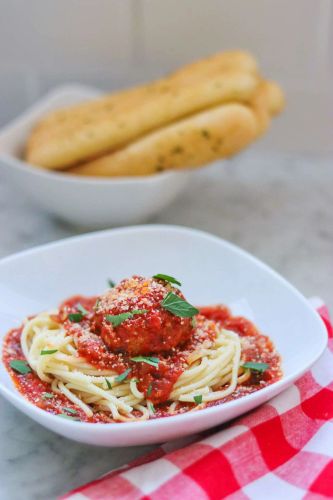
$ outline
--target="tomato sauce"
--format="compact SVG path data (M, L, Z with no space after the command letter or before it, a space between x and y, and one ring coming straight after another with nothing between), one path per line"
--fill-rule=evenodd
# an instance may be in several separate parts
M69 335L75 335L79 354L99 370L112 369L120 375L129 370L128 379L135 378L139 389L155 406L155 417L163 417L168 415L168 399L175 383L187 366L186 359L204 340L214 341L216 333L214 323L238 333L244 339L242 349L242 360L246 361L266 363L270 366L264 373L252 372L248 381L238 386L235 392L224 399L206 404L212 406L235 399L256 391L272 383L281 378L280 358L269 338L261 334L252 322L242 317L232 316L228 308L224 306L200 307L200 313L196 318L196 326L190 338L180 345L169 350L158 353L159 364L155 367L143 362L134 362L126 352L112 352L110 348L104 341L96 327L96 297L85 297L77 295L60 304L58 315L53 316L55 320L63 325ZM23 374L18 373L9 366L12 360L25 360L20 343L22 327L9 331L5 339L3 353L3 360L17 388L30 402L47 411L64 417L87 422L113 422L112 418L104 412L97 412L91 417L87 417L83 411L64 396L53 393L50 384L41 381L34 372ZM68 314L77 314L79 304L86 310L81 320L73 323L68 318ZM182 403L177 406L177 413L182 413L194 407L193 403ZM211 325L205 328L199 328L204 324Z

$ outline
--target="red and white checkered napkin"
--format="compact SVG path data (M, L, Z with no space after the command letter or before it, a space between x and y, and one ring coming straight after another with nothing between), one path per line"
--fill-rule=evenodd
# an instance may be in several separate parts
M333 331L326 307L317 303L316 307L326 325L329 336L329 345L321 359L294 385L271 401L219 430L206 434L191 444L166 445L118 470L109 473L97 480L65 495L62 499L81 500L105 500L109 499L132 500L182 500L230 499L281 500L333 498Z

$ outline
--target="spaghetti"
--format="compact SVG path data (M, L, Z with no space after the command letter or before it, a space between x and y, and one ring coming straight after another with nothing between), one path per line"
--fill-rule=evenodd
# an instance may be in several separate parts
M225 307L198 310L186 302L179 290L163 280L134 277L123 282L96 300L77 296L63 303L57 311L45 312L26 320L22 328L9 333L5 342L4 361L13 375L13 353L20 354L32 372L24 375L14 371L18 388L33 402L49 411L71 418L75 415L82 421L116 421L121 422L141 420L195 410L251 392L281 377L279 357L269 339L259 333L253 325L243 318L233 318ZM254 372L245 364L250 362L256 365L267 366L267 370ZM34 390L26 391L31 378Z

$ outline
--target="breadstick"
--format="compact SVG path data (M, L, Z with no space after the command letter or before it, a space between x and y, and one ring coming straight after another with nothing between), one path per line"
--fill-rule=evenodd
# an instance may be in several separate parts
M167 126L144 137L117 152L113 153L71 169L69 172L74 174L96 176L134 176L151 174L165 170L198 167L215 160L228 157L241 150L255 139L258 133L258 122L255 113L247 106L236 103L220 105L208 111L202 112Z
M281 88L278 84L272 81L268 80L264 81L264 79L260 84L261 91L265 94L266 100L268 104L268 108L271 116L275 116L280 113L283 109L285 105L285 98Z
M281 112L284 106L284 96L282 91L278 85L274 82L262 80L258 85L256 90L249 104L257 116L258 124L258 138L266 131L270 124L271 118Z
M70 126L53 130L39 136L38 131L32 135L28 143L27 160L32 163L49 169L61 169L101 154L118 149L149 132L188 115L224 102L233 101L248 101L253 94L257 84L257 77L247 73L230 71L222 75L203 79L189 86L183 83L153 89L146 99L142 99L133 94L126 100L115 102L111 109L105 109L99 114L91 115L91 119L74 121Z
M58 111L45 118L33 131L27 144L26 157L28 162L50 169L62 169L87 159L122 147L148 132L196 112L215 105L233 100L242 102L250 100L257 82L256 64L253 58L245 53L238 52L220 54L188 66L166 78L145 86L121 92L96 101L72 107L67 110Z
M65 123L69 122L78 118L87 119L93 114L102 112L106 110L123 99L127 100L135 98L140 99L146 99L150 93L158 91L167 85L182 81L190 85L198 79L213 74L219 74L229 70L233 70L255 74L257 73L257 63L253 56L247 52L238 50L217 53L204 59L188 64L163 78L147 84L105 95L100 98L70 106L54 111L43 118L38 127L40 133L43 128L60 126L63 127Z

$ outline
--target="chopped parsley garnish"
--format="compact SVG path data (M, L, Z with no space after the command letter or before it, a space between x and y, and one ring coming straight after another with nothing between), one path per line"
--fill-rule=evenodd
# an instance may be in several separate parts
M109 279L107 281L108 285L110 288L114 288L116 284L113 280Z
M132 313L126 312L127 313L123 313L116 315L111 315L109 314L105 316L106 321L110 323L114 326L118 326L123 322L132 317Z
M78 413L77 410L70 408L67 407L63 407L63 410L71 414L76 415Z
M148 356L139 356L130 358L132 360L130 361L139 362L143 362L152 366L157 367L159 363L159 358Z
M55 353L58 352L58 349L51 349L49 350L41 350L40 355L50 355Z
M42 396L43 399L50 399L54 398L54 394L52 393L45 392Z
M175 147L171 150L172 155L173 154L182 154L180 153L184 152L184 150L181 146L177 146Z
M143 314L147 313L149 311L146 309L140 309L136 310L132 310L131 313L132 315Z
M149 397L151 395L153 387L152 388L152 383L150 383L147 390L147 396Z
M181 282L178 281L178 280L171 276L164 274L157 274L152 277L155 279L157 279L165 281L170 283L175 284L179 286L181 286Z
M192 317L200 312L199 310L175 294L170 291L163 300L161 304L164 309L175 315L179 317Z
M89 313L84 307L81 303L78 303L77 308L80 313L84 316L88 315Z
M30 367L27 362L28 361L22 360L12 360L10 363L10 367L17 372L23 375L30 373L32 371Z
M152 413L156 413L156 411L154 407L153 403L150 402L149 405L150 410Z
M85 316L89 314L89 310L88 312L81 303L78 303L77 306L77 310L80 312L75 313L71 313L68 315L68 319L72 322L80 322Z
M196 404L198 404L198 405L202 403L202 395L195 395L197 396L193 396L195 397L193 398Z
M72 322L76 323L82 321L83 317L84 317L82 313L71 313L68 315L68 319Z
M62 418L69 419L75 421L80 421L80 418L79 418L72 416L62 413L58 414L57 415L57 416Z
M105 316L106 321L110 323L114 326L118 326L123 322L129 319L133 318L134 315L139 315L144 314L148 312L148 310L144 309L137 309L139 310L134 310L116 315L111 315L109 314Z
M115 378L116 383L117 382L121 382L125 380L130 372L131 372L131 368L129 368Z
M112 386L110 382L106 377L105 379L107 386L108 390L111 390L112 388Z
M247 362L241 365L241 366L252 371L256 371L262 373L268 369L269 368L269 364L265 363L255 362Z

